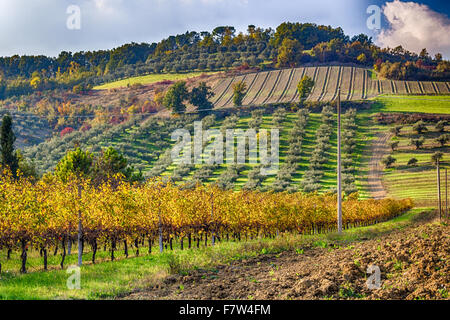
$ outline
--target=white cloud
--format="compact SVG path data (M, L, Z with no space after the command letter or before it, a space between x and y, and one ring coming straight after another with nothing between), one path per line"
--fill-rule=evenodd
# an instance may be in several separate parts
M430 54L442 53L446 58L450 57L450 19L447 17L432 10L428 6L412 2L404 2L397 0L387 3L383 7L383 12L390 26L387 30L382 30L377 39L377 43L383 47L394 47L401 45L408 50L418 53L425 47Z

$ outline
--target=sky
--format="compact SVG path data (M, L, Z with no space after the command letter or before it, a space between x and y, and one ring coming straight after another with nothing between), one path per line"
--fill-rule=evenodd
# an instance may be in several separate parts
M10 56L16 54L57 56L61 51L88 51L113 48L129 42L157 42L166 37L188 31L210 31L218 25L233 25L239 31L245 31L250 24L266 28L270 27L274 28L283 22L310 22L344 28L345 33L351 36L360 33L365 33L373 37L377 45L393 47L400 45L411 51L418 52L425 46L432 55L440 51L446 58L450 58L450 5L444 1L435 0L411 1L389 0L246 0L0 0L0 56ZM371 5L377 5L380 9L381 24L379 29L368 28L367 21L371 16L366 10Z

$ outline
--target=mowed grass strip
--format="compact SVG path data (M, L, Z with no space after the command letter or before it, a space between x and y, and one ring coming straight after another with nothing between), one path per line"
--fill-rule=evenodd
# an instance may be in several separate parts
M142 84L144 85L163 81L168 80L172 81L185 80L185 79L199 76L203 74L211 75L218 72L192 72L190 73L185 73L163 74L149 74L149 75L133 77L112 82L97 86L92 89L97 90L101 90L118 88L122 87L126 87L129 85L138 84Z
M420 113L450 114L450 95L428 96L411 96L389 95L384 96L380 96L375 99L376 103L371 112L397 112Z

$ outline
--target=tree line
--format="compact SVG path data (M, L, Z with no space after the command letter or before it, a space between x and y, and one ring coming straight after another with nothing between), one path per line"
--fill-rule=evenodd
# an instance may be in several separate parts
M69 89L81 93L94 85L119 79L143 74L167 72L187 72L197 70L221 70L244 65L261 68L298 66L307 63L322 63L333 62L352 63L375 68L385 78L408 80L417 77L421 80L432 79L448 80L450 75L450 62L443 59L439 53L432 58L425 48L418 54L408 51L401 47L383 49L375 45L369 36L362 34L349 38L342 29L308 23L287 23L280 24L275 30L271 28L264 29L250 24L247 31L238 33L233 26L220 26L211 31L197 32L193 31L166 38L157 43L129 43L114 49L71 53L63 51L57 57L35 56L13 56L0 58L0 98L56 88Z

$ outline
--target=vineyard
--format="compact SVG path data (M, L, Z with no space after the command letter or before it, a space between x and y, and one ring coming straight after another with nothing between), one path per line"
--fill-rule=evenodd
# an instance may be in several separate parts
M208 239L227 240L238 240L257 237L272 237L279 233L292 232L304 234L328 232L335 229L336 195L305 195L297 193L271 193L222 191L216 188L202 187L186 190L158 181L152 181L143 186L131 185L125 183L94 186L87 181L62 183L50 178L34 185L23 179L16 181L6 175L0 185L0 192L2 199L0 211L0 249L8 251L8 257L13 249L21 252L21 272L26 272L27 251L31 249L39 250L43 255L44 269L47 269L48 250L58 246L63 250L61 264L63 268L68 242L74 242L77 234L78 214L82 217L84 247L90 246L92 250L92 263L95 263L96 252L102 245L109 248L113 261L115 251L122 245L126 252L131 244L138 249L146 244L150 254L154 243L159 239L161 251L164 244L172 246L174 241L180 241L181 249L186 238L190 249L193 241L199 246L201 240L208 244ZM412 208L412 200L359 200L350 198L344 201L343 220L345 228L372 224L392 218Z
M225 78L219 81L213 88L215 95L212 101L216 108L232 107L233 84L243 80L247 85L248 89L242 104L247 106L284 103L284 104L298 101L297 85L304 75L308 76L314 80L315 85L307 101L317 102L324 101L332 101L337 98L339 86L341 90L341 100L363 100L383 94L416 95L434 95L450 93L450 82L379 80L372 79L370 70L356 67L338 66L322 66L320 67L308 67L261 72Z

